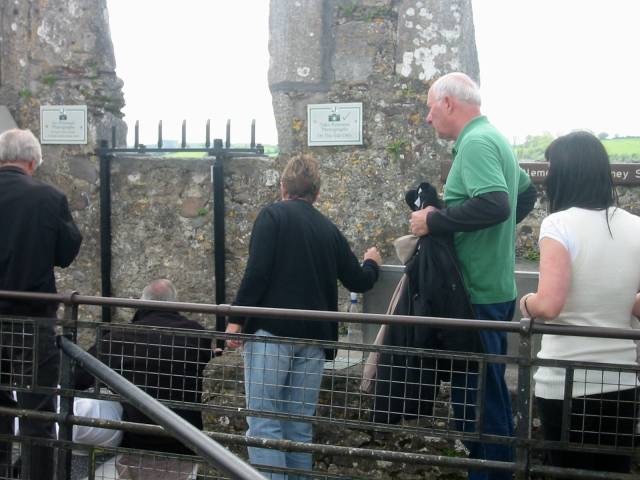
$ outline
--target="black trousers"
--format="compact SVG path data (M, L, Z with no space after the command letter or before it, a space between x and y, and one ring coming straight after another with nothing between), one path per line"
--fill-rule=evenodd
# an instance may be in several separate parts
M573 444L631 447L634 439L640 389L630 389L620 391L573 398L571 406L569 441ZM631 465L631 456L627 455L549 449L545 451L545 463L561 467L624 473L629 473ZM560 441L562 432L562 420L563 400L552 400L535 397L541 420L544 439L550 441Z
M55 335L52 327L36 327L31 323L2 319L0 323L0 383L3 388L0 392L0 406L55 412L55 397L51 394L33 393L17 390L17 402L13 400L12 389L16 387L38 386L56 387L59 379L59 352L55 345ZM21 446L21 455L20 459L22 475L18 478L40 480L52 477L54 469L54 448L40 445L23 442ZM45 439L55 439L55 422L45 422L41 420L19 419L20 435ZM0 441L0 478L14 478L12 472L12 443ZM0 434L13 435L14 417L0 416ZM34 357L34 347L37 347L37 353ZM37 373L37 379L34 379L34 369Z

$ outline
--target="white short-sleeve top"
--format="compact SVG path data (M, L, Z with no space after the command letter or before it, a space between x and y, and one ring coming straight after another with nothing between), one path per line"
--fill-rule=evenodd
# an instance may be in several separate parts
M539 239L550 238L562 244L571 256L571 281L565 305L559 317L547 323L578 326L599 326L619 328L638 328L638 322L631 313L636 294L640 289L640 217L619 208L608 208L609 226L604 211L572 208L549 215L542 223ZM537 358L637 365L636 345L633 340L543 335L541 348ZM574 372L573 397L630 389L640 386L635 373L577 369ZM539 367L535 376L535 396L548 399L563 399L565 372L564 368L548 367Z

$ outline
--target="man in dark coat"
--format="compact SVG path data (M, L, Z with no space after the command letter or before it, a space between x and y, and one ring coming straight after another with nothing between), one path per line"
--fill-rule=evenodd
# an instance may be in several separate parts
M141 309L136 312L132 320L132 325L111 325L98 343L89 349L90 353L153 397L160 400L195 403L201 403L202 373L212 354L210 339L205 339L193 334L163 331L163 328L178 329L205 330L198 322L186 318L177 312L151 309ZM123 447L187 454L193 453L174 438L125 432L122 443ZM141 299L174 302L177 298L176 290L170 280L160 279L152 282L144 289ZM123 421L152 424L151 420L131 405L123 403ZM202 420L199 410L173 409L176 413L198 428L202 429ZM85 370L77 370L76 375L75 389L86 389L95 384L95 379Z
M81 245L82 237L71 215L65 195L55 188L34 178L33 173L42 162L41 146L35 136L28 130L11 129L0 135L0 289L30 292L56 293L54 267L68 267L75 258ZM1 333L0 346L1 352L0 383L14 387L17 391L17 403L23 408L54 412L54 397L47 394L29 393L20 389L33 385L55 387L58 382L58 352L55 346L53 322L41 322L37 330L38 345L34 345L35 334L32 322L9 318L14 316L55 318L58 306L55 302L19 302L11 300L0 300ZM31 479L48 478L53 470L53 449L36 445L31 448L23 443L21 459L23 474L28 470ZM55 438L54 422L20 419L20 430L22 435L48 439ZM3 478L11 478L11 443L0 443L0 473L4 473ZM0 434L11 434L13 430L13 418L0 416ZM0 406L16 406L8 389L0 392ZM37 349L37 379L32 378L34 363L33 349Z

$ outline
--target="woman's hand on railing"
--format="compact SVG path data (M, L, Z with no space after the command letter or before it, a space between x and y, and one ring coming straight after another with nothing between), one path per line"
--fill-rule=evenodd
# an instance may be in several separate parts
M520 311L523 317L527 318L532 319L534 318L531 313L528 304L528 299L532 296L536 294L532 292L526 294L521 297L519 307L520 307Z

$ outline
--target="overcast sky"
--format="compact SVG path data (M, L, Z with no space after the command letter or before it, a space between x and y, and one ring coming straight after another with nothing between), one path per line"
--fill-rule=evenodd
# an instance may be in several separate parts
M476 39L479 55L484 112L511 139L523 139L525 135L548 132L562 134L577 128L622 135L640 135L640 64L638 60L638 22L640 18L640 0L473 0ZM187 119L189 142L203 142L205 120L211 117L214 137L223 137L226 118L232 120L232 143L248 142L251 118L257 120L257 141L267 144L277 143L277 138L267 80L268 62L268 0L182 0L178 3L153 0L107 0L118 75L124 82L125 118L132 133L135 120L141 120L141 143L155 143L158 120L163 120L164 138L179 138L181 120Z

